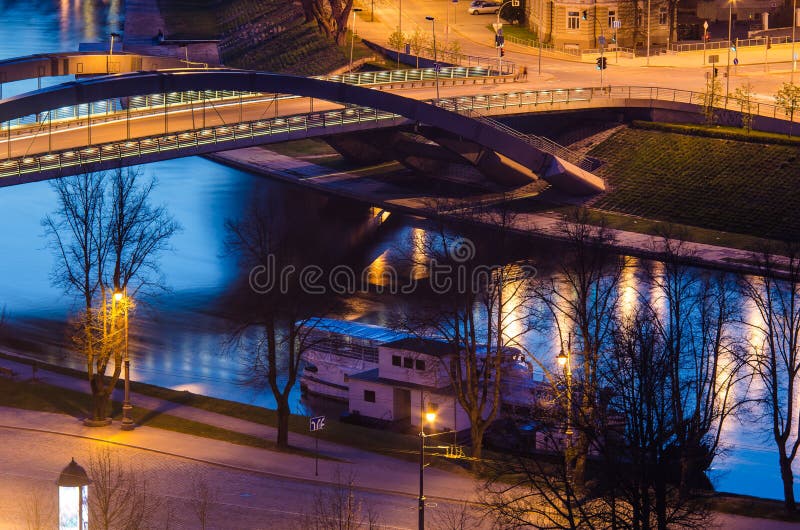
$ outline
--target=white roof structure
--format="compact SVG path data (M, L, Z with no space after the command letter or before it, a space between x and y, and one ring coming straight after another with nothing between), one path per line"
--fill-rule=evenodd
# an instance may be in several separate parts
M349 321L327 318L313 318L303 322L298 322L306 327L311 328L315 331L348 336L357 339L371 341L377 344L381 344L407 338L412 336L406 333L396 331L380 326Z

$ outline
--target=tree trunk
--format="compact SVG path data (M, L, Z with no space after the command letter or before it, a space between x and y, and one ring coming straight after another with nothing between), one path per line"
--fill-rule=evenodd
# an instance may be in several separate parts
M481 466L483 439L484 429L476 425L474 421L471 424L470 431L472 450L471 454L473 459L471 466L474 471L479 470Z
M784 502L787 513L794 514L796 510L796 505L793 487L793 473L791 467L791 463L785 455L780 455L779 462L784 492Z
M285 448L289 446L288 439L290 413L290 409L288 399L281 399L277 400L277 446Z

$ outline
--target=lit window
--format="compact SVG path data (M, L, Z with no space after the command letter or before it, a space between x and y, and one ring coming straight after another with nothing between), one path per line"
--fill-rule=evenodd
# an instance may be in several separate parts
M375 391L371 390L364 390L364 401L366 402L375 403L376 401L376 396Z
M580 15L578 11L569 11L567 14L567 29L579 29L580 23Z

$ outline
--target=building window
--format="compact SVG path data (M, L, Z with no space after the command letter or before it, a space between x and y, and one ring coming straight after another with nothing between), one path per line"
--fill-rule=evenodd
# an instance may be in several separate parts
M580 15L578 11L569 11L567 14L567 29L579 29L580 23Z
M668 11L666 7L662 6L661 8L660 6L659 17L659 25L667 25L668 23Z
M401 366L401 356L397 355L392 355L392 365L395 366Z
M644 15L643 11L640 10L636 15L637 19L637 27L642 28L644 27Z
M614 28L614 23L616 20L616 11L614 10L609 10L608 13L608 27L610 28Z
M414 363L414 359L410 357L404 357L403 360L403 367L405 368L409 368L409 369L413 368Z
M375 403L376 401L376 396L375 391L371 390L364 390L364 401L366 402Z
M424 371L425 369L425 361L423 360L417 359L415 362L415 369L420 371Z

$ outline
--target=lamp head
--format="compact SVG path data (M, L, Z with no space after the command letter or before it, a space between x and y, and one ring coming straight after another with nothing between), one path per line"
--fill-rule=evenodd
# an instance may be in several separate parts
M123 295L122 291L118 290L116 291L115 291L113 296L116 301L120 301L123 299Z
M437 415L435 411L430 410L425 413L425 418L428 423L434 423Z
M563 367L567 364L568 358L564 351L563 350L558 354L557 359L557 361L559 365Z
M426 16L425 19L429 21L433 21L435 20L434 17L430 16Z

